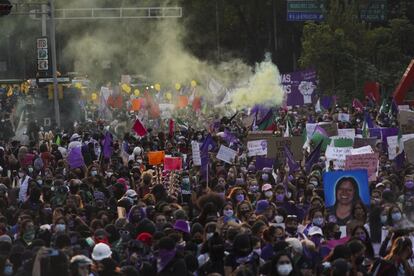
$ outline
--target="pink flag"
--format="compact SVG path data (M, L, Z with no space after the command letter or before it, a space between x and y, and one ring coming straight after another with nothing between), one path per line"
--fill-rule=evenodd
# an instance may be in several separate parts
M136 120L132 128L137 134L137 135L141 136L145 136L147 134L147 130L144 126L139 119L136 119Z
M358 108L362 110L364 106L363 105L359 100L354 98L353 100L353 104L352 104L354 108Z
M173 137L174 133L174 127L175 123L173 119L170 119L169 122L169 136L172 137Z
M164 170L168 171L175 170L181 170L182 168L182 161L181 157L165 157L164 160Z

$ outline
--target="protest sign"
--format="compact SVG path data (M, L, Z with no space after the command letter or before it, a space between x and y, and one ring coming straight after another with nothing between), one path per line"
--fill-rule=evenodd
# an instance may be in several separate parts
M369 189L368 184L368 177L367 170L346 170L348 171L343 171L327 172L323 174L323 178L325 199L325 204L327 208L335 206L341 189L351 189L356 192L351 192L352 197L349 201L349 205L353 205L357 199L353 198L357 194L361 200L365 205L369 205L370 201Z
M365 154L347 155L346 158L345 165L345 169L347 170L360 169L367 169L368 177L369 177L369 181L374 181L376 180L376 176L379 159L379 157L378 153L367 153Z
M192 152L193 164L196 166L201 166L201 162L200 147L198 142L196 141L192 141L191 144L192 148Z
M333 160L334 165L334 169L345 169L345 165L346 155L350 154L352 149L351 147L337 147L329 146L328 144L325 154L325 156L328 162Z
M350 120L350 115L346 113L338 113L338 121L343 122L349 122Z
M405 142L409 140L414 138L414 134L404 134L406 135L402 135L401 140L401 145L400 145L398 145L398 135L396 136L391 136L387 137L388 151L388 157L390 160L394 160L397 154L397 147L401 146L402 145L405 150ZM401 151L404 149L400 149Z
M356 148L358 148L366 146L370 146L374 148L375 148L376 144L378 139L375 137L365 138L355 137L353 146Z
M308 104L312 103L312 95L316 88L317 75L315 70L311 69L311 70L298 71L290 73L284 74L281 77L281 84L285 93L287 96L287 105L292 106Z
M398 109L399 111L403 110L407 110L410 111L411 110L409 105L398 105Z
M403 135L404 134L414 133L414 111L406 110L400 110L398 114L398 118Z
M365 147L353 148L351 149L350 154L352 155L363 154L372 153L374 152L372 147L370 146L363 146Z
M348 138L355 139L355 129L338 129L338 136L340 137L344 137Z
M296 161L302 159L302 148L304 142L302 136L285 137L281 137L274 135L272 131L253 131L248 133L247 141L260 140L267 140L267 158L271 158L275 159L284 160L285 156L284 151L284 145L286 144L291 151Z
M258 156L267 155L267 140L252 140L254 141L249 141L247 142L248 154L249 157L254 156Z
M412 138L404 142L404 148L405 154L409 163L414 164L414 138Z
M267 158L259 156L257 156L255 166L257 170L261 170L266 167L271 168L272 168L275 162L275 159Z
M336 137L331 137L332 141L331 146L333 143L333 146L338 147L353 147L353 143L354 143L353 139L349 138L334 136Z
M148 160L150 165L159 165L163 163L165 155L165 152L163 151L150 151L152 152L148 152Z
M323 128L325 130L329 137L333 136L337 136L338 134L338 128L337 123L331 122L321 122L323 123L319 123L319 126Z
M234 163L235 158L237 154L237 152L223 145L221 145L216 157L218 159L230 164Z
M168 171L175 170L181 170L182 168L182 161L181 157L165 157L164 160L164 170Z

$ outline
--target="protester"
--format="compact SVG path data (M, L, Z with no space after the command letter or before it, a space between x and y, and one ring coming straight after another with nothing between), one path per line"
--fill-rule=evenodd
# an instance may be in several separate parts
M401 151L407 134L397 136L403 128L393 101L379 106L371 99L368 106L350 106L337 102L320 111L310 105L277 108L255 107L250 110L239 110L236 115L228 117L189 108L179 108L171 114L153 110L157 105L148 90L146 102L139 111L116 107L94 113L94 119L77 122L72 128L43 130L32 119L28 141L12 135L13 125L1 126L0 160L0 271L5 275L220 275L368 275L368 270L375 275L412 275L414 199L413 192L414 166L409 161L410 146ZM342 153L338 144L347 142L346 138L352 140L345 150L369 150L363 154L375 154L374 173L362 172L368 177L363 181L346 167L350 160L332 158L332 148ZM289 141L276 149L272 139ZM339 114L349 114L348 122L340 121ZM261 140L256 149L247 143L256 140ZM253 150L261 151L266 149L267 154L252 154ZM128 101L130 96L121 93L121 99ZM354 146L357 141L364 142L363 146ZM343 173L333 180L328 177ZM337 138L351 131L350 136ZM253 132L267 129L273 132Z

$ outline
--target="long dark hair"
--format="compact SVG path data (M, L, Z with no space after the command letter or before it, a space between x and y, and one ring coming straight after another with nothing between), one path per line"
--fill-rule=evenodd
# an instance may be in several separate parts
M359 194L359 189L357 181L352 177L345 177L347 176L340 178L337 182L336 186L335 187L335 209L337 205L337 200L336 198L339 187L345 182L349 182L352 184L354 191L353 200L353 204L354 206L357 202L361 202L361 200Z
M367 230L364 226L360 225L357 226L353 228L351 235L353 238L357 229L362 229L364 232L366 237L365 241L363 241L359 240L364 244L366 250L365 252L367 257L372 258L375 256L374 251L372 244L372 242L369 234Z

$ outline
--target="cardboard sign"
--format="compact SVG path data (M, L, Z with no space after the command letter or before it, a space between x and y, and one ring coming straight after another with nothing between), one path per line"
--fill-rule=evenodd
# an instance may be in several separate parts
M200 147L198 142L196 141L192 141L191 144L192 148L192 152L193 164L196 166L201 166L201 160Z
M182 161L181 157L165 157L164 160L164 170L168 171L175 170L181 170L182 168Z
M236 156L237 154L237 152L232 149L227 147L223 145L221 145L216 157L216 158L225 162L229 164L233 164Z
M352 154L351 153L352 148L350 147L339 147L327 146L327 148L325 154L327 161L333 161L334 165L334 169L338 170L339 169L343 170L344 168L345 170L345 165L346 155Z
M279 137L274 135L272 131L253 131L248 133L247 141L260 140L267 140L267 158L271 158L281 160L285 160L284 147L285 143L289 147L296 161L302 159L302 149L304 142L302 136L284 137Z
M403 110L407 110L410 111L411 110L409 105L398 105L398 109L399 111Z
M350 154L354 155L363 154L374 153L374 152L371 146L363 146L365 147L355 148L351 149Z
M398 118L403 135L404 134L414 133L414 111L402 110L400 110L398 114Z
M249 141L247 142L248 154L249 157L254 156L258 156L267 155L268 150L267 149L267 140L252 140L254 141Z
M399 145L398 144L398 136L389 136L388 138L387 136L388 152L388 157L390 160L394 160L397 154L397 147L401 146ZM401 136L402 143L402 147L403 145L405 150L405 142L409 140L414 138L414 134L406 134ZM401 151L404 149L400 149Z
M404 148L405 154L409 163L414 164L414 138L412 138L404 142Z
M348 155L346 156L345 165L345 169L347 170L360 169L367 169L369 180L370 181L375 181L377 177L376 175L378 166L379 158L379 157L378 153L365 153L367 154Z
M338 113L338 121L343 122L349 122L350 120L350 115L346 113Z
M353 147L353 139L344 137L331 137L331 145L335 146L336 147Z
M350 138L354 140L355 138L356 132L355 134L355 129L338 129L338 135L339 137L343 137Z
M366 138L355 137L353 146L356 148L358 148L366 146L370 146L374 148L375 148L377 142L377 138L376 137L372 137Z
M148 160L150 165L159 165L163 163L165 155L165 152L163 151L151 151L153 152L148 152Z
M319 126L323 128L325 130L329 137L333 136L337 136L338 134L338 128L337 123L331 122L322 122L324 123L319 123Z

